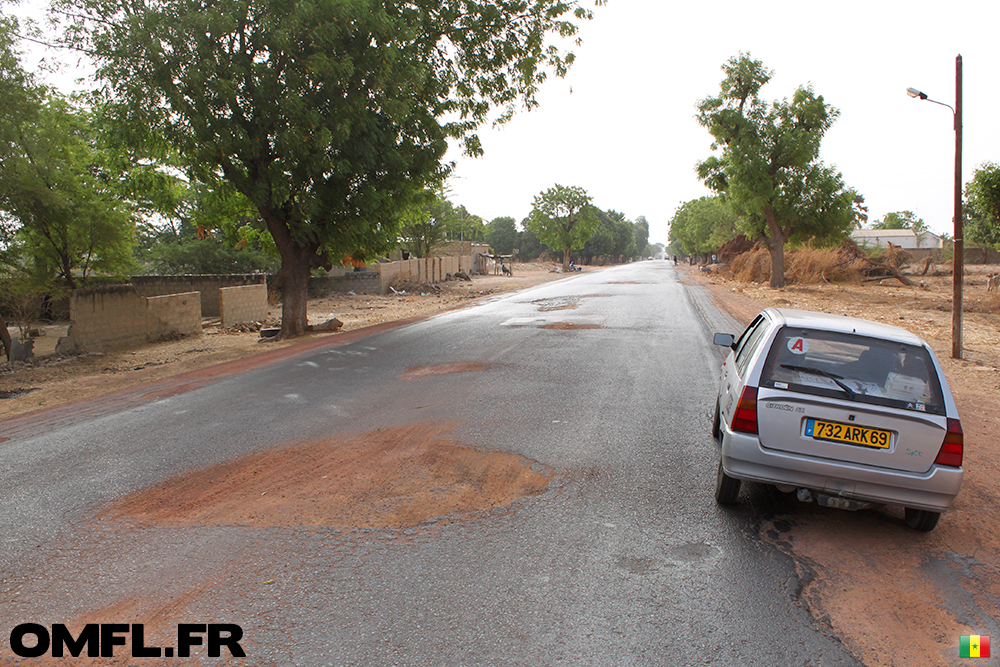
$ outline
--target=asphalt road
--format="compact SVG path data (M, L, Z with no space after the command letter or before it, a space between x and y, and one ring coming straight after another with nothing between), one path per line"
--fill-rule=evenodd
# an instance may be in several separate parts
M751 499L735 509L719 509L712 498L717 451L708 429L722 355L710 344L713 329L738 333L738 325L714 308L704 288L681 285L668 262L642 262L572 277L355 341L349 345L319 349L185 393L93 417L85 415L0 431L0 535L0 656L10 656L6 638L17 623L120 620L151 597L177 601L184 618L160 614L171 622L234 623L244 628L249 665L859 665L799 599L800 580L794 563L757 538L759 521L769 512L766 500ZM435 530L140 526L120 532L92 519L99 505L192 467L208 465L287 441L362 432L416 422L453 424L453 436L471 446L520 454L556 472L545 494L517 501L509 508ZM487 370L399 380L409 366L482 362Z

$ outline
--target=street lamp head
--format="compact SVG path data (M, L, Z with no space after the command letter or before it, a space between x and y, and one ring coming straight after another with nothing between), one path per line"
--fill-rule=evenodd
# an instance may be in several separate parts
M922 100L926 100L928 95L912 87L908 87L906 92L909 96L914 98L918 98Z

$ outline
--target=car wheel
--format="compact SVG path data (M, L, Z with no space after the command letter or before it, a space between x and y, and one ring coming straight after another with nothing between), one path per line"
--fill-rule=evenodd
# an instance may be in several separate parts
M905 510L905 522L912 529L924 532L928 532L934 529L940 519L941 513L930 511L907 508Z
M717 402L714 414L712 428L712 434L715 439L719 440L721 436L721 423L720 406L718 400Z
M736 503L738 498L741 485L741 481L725 474L720 458L718 469L715 496L717 503L721 505L732 505Z

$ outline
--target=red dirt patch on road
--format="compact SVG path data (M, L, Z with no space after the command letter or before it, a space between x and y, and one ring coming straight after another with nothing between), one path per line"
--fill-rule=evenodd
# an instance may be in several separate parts
M408 367L404 373L399 376L402 379L408 380L417 379L433 375L463 372L480 372L488 369L489 365L485 363L447 363L444 364Z
M402 427L382 429L349 439L338 437L286 447L278 447L177 476L158 485L131 494L106 507L103 516L120 516L158 525L247 524L254 526L338 526L394 528L412 527L434 517L458 517L507 505L519 498L544 493L553 472L517 455L471 449L446 436L447 426L420 424Z
M540 327L544 329L565 330L599 329L604 328L602 325L596 324L575 323L561 322L555 322L553 323L545 324Z

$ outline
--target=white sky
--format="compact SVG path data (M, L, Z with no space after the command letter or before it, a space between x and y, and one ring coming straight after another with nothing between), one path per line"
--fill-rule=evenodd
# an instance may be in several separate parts
M527 217L535 195L557 183L586 188L599 208L619 210L632 220L643 214L650 223L650 242L667 242L668 223L680 203L709 194L694 174L694 165L710 154L711 135L694 120L696 102L718 92L724 61L744 50L775 72L761 96L770 100L789 97L797 86L808 83L842 114L822 143L821 157L842 172L846 183L864 195L872 221L891 211L912 210L936 232L952 232L955 135L949 109L906 96L905 89L913 85L937 101L955 105L955 56L963 55L963 181L984 161L1000 162L1000 37L1000 3L996 0L908 0L843 0L837 3L791 0L676 2L668 0L609 0L581 30L584 43L575 49L577 60L566 79L553 78L543 86L537 110L519 113L506 127L481 131L485 156L474 160L450 153L458 168L450 184L452 201L488 221L498 216ZM45 5L44 0L30 0L17 9L35 14Z
M724 61L744 50L776 73L761 95L768 100L790 97L797 86L808 83L842 114L823 141L821 159L842 171L846 183L865 196L871 221L893 211L912 210L936 232L952 232L955 139L952 114L947 108L907 97L905 88L913 86L934 99L955 106L955 56L963 55L963 182L985 161L1000 162L1000 36L1000 2L993 0L926 1L846 0L835 3L800 0L673 2L666 0L609 0L581 30L584 43L575 50L578 59L566 79L551 79L542 90L539 109L517 115L506 127L481 132L486 156L471 161L455 152L456 176L451 182L452 200L487 220L507 214L519 221L530 213L533 196L557 183L585 187L599 208L620 210L631 220L643 214L650 223L650 241L666 243L670 218L681 203L708 194L694 173L695 164L710 154L711 135L694 120L696 102L719 91Z

